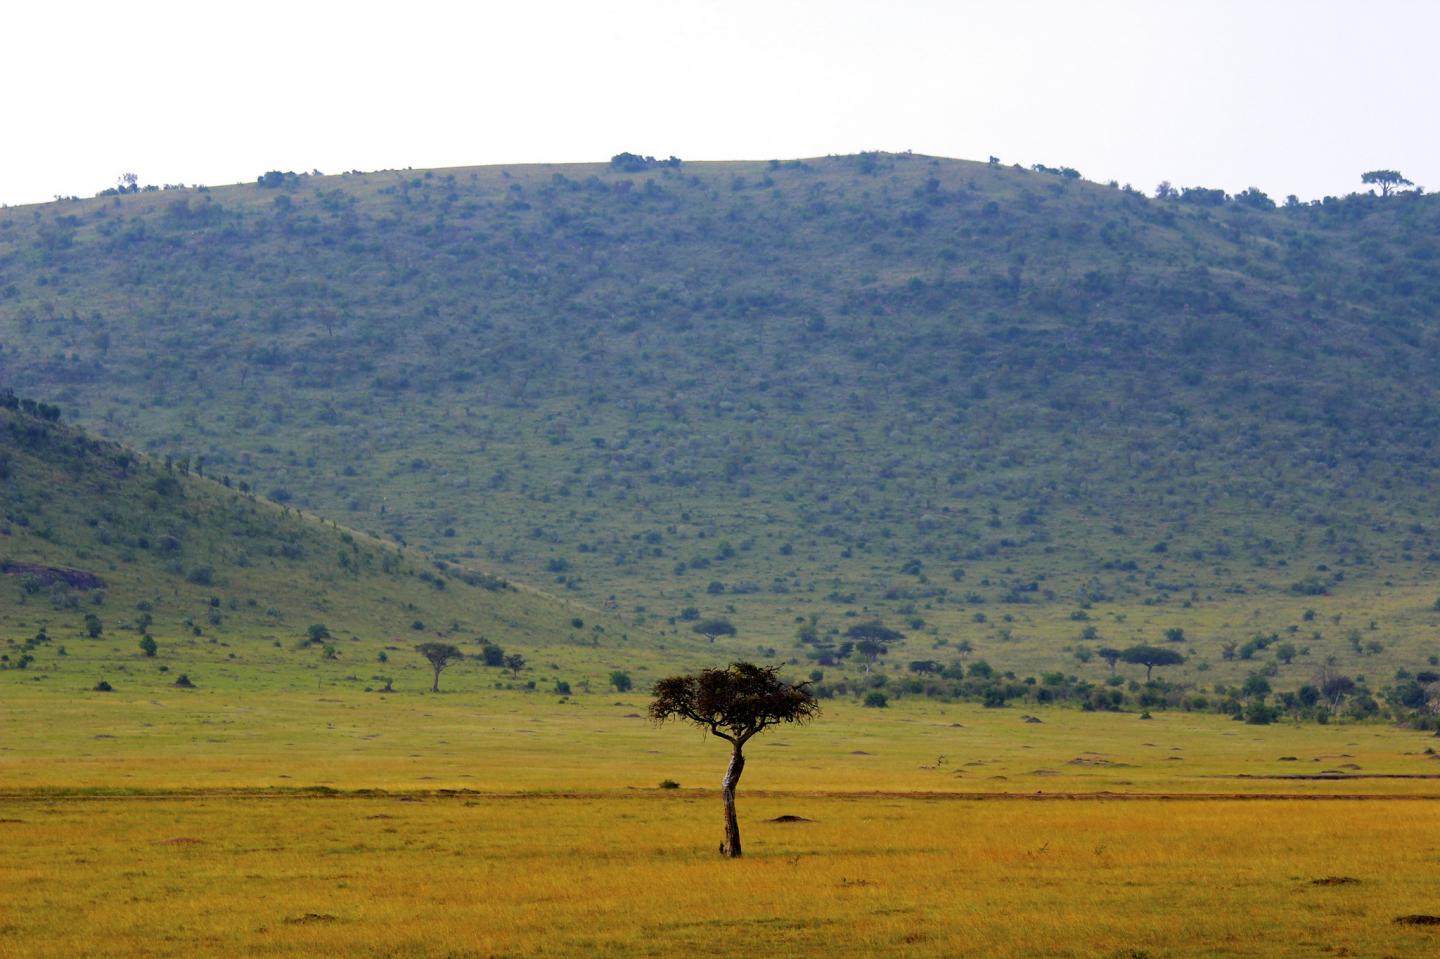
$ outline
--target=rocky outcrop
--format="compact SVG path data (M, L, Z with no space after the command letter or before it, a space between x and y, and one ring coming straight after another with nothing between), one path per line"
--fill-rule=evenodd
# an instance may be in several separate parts
M94 574L82 570L28 563L4 562L0 564L0 574L19 577L34 576L45 586L50 586L60 583L79 590L101 589L105 586L104 581Z

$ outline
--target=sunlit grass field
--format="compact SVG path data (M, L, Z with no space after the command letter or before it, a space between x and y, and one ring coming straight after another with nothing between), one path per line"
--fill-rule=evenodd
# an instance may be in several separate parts
M703 840L716 838L717 810L710 798L648 794L599 798L229 798L25 801L5 803L7 916L0 926L0 951L44 955L676 956L865 955L970 956L1418 956L1434 953L1433 928L1395 924L1395 918L1435 910L1440 807L1428 802L1004 802L766 796L748 803L749 852L743 861L722 861ZM764 823L782 814L804 814L814 823Z
M501 689L383 695L349 691L159 690L104 695L12 684L0 702L0 955L670 956L861 955L972 956L1423 956L1440 947L1440 931L1394 919L1440 912L1440 795L1431 735L1379 725L1252 727L1207 714L1095 714L1053 708L1038 712L910 701L883 711L830 702L816 725L772 730L752 743L739 799L746 858L721 860L719 785L725 745L686 727L656 728L643 718L645 695L594 692L566 698Z

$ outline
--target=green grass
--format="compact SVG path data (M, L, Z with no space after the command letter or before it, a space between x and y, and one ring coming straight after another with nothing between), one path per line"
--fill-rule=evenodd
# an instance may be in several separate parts
M87 790L176 791L326 787L338 790L434 791L447 788L512 794L652 790L665 778L707 795L717 789L728 755L726 744L688 728L654 726L643 718L649 694L620 694L599 687L561 698L546 690L495 689L481 668L469 663L447 674L441 695L428 694L428 675L403 673L395 694L368 693L332 678L324 686L255 681L243 686L218 680L181 691L152 676L127 676L111 694L89 692L82 676L57 675L43 683L19 682L14 673L0 673L6 726L32 729L0 749L0 781L13 793ZM1429 795L1440 771L1429 734L1377 724L1251 726L1211 714L1166 712L1144 721L1133 714L1086 713L1072 709L994 709L913 699L881 712L844 701L826 702L814 727L773 729L752 743L741 795L773 792L946 794L1125 793L1139 794Z

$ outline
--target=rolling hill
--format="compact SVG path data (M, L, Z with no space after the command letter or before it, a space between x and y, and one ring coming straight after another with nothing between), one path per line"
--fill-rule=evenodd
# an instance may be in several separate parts
M695 617L729 617L742 644L767 643L828 663L853 624L875 618L909 636L904 655L950 660L961 645L1007 669L1106 672L1090 650L1182 634L1190 678L1236 682L1256 666L1224 654L1257 633L1293 635L1307 656L1383 676L1433 653L1439 547L1435 525L1440 200L1415 193L1276 206L1267 197L1190 188L1160 200L1046 167L1033 169L906 155L868 154L787 162L659 163L623 156L607 164L261 177L255 185L140 192L0 211L0 376L18 391L60 405L81 424L270 499L417 549L438 563L479 563L624 615L628 627L688 638Z
M429 668L412 647L423 642L453 643L476 664L451 672L447 686L540 684L548 692L554 680L605 682L605 669L636 664L628 634L602 613L519 587L493 575L440 561L236 490L170 462L155 461L60 422L57 408L0 394L0 481L5 485L0 531L0 665L17 682L139 684L169 684L181 674L206 687L304 688L380 686L391 680L428 687ZM524 656L528 663L506 670L484 656L487 648ZM651 638L636 637L642 666L666 660Z

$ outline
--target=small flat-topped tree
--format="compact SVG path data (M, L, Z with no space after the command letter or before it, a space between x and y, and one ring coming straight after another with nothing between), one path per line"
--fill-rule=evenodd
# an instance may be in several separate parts
M1135 645L1124 650L1119 654L1119 659L1127 663L1145 666L1147 671L1147 683L1152 677L1153 667L1160 666L1178 665L1185 662L1185 657L1174 650L1145 645Z
M433 642L421 643L415 647L418 652L428 660L434 671L434 680L432 684L432 692L439 693L438 684L440 673L452 663L463 659L463 655L459 649L453 645Z
M735 806L735 790L745 766L743 748L746 742L769 726L781 723L805 723L819 713L819 707L806 682L789 683L777 677L775 668L758 666L745 662L735 662L723 669L706 669L695 675L673 676L655 683L649 715L657 724L676 718L700 727L732 744L732 757L722 782L726 839L720 851L729 858L741 857L741 844Z
M712 644L719 636L736 636L736 629L731 622L723 618L711 618L700 621L692 627L692 631L706 637Z

